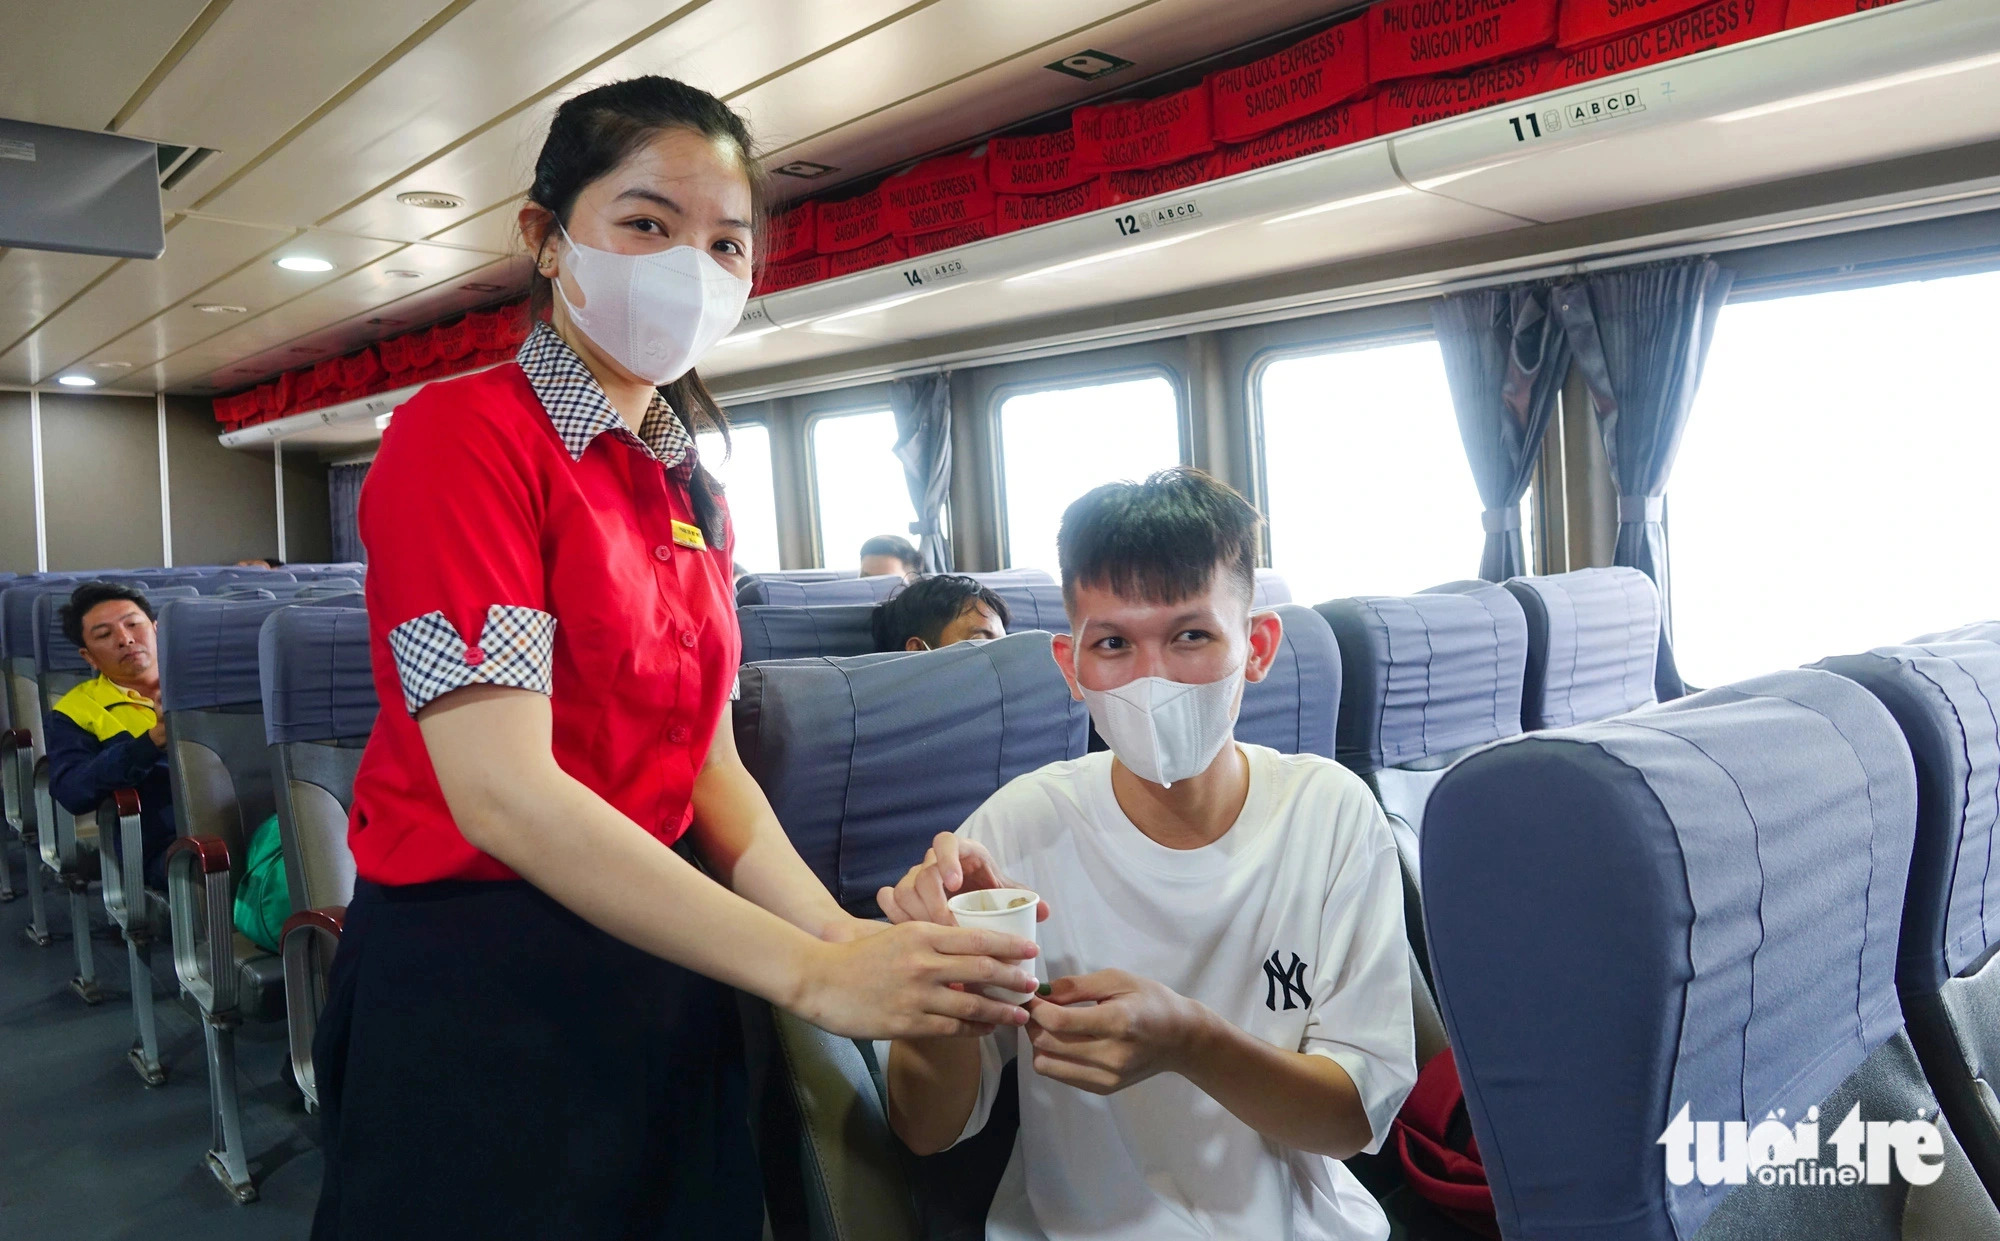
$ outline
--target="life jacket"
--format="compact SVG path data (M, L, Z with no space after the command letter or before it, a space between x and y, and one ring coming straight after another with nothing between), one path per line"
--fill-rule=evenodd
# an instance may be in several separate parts
M1411 1189L1456 1223L1497 1241L1501 1237L1491 1194L1476 1141L1472 1131L1454 1058L1448 1049L1437 1054L1420 1070L1417 1082L1392 1126L1393 1145Z

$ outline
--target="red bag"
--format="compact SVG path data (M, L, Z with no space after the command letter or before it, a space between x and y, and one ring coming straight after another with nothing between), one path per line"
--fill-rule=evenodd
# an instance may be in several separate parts
M1557 45L1566 49L1588 45L1630 30L1653 25L1664 19L1700 6L1705 0L1607 0L1563 0L1558 25Z
M475 351L514 351L530 332L525 303L515 302L492 310L471 315Z
M384 370L394 377L413 368L410 347L410 337L406 334L378 341L375 348Z
M259 399L259 412L268 418L282 416L293 407L293 375L288 371L256 389Z
M314 364L310 369L310 376L309 386L313 395L335 393L343 386L341 358L333 357ZM295 380L295 391L298 384Z
M1099 209L1104 205L1102 180L1094 178L1087 182L1052 193L1024 195L996 195L996 233L1003 234Z
M767 230L764 259L765 263L782 263L812 255L817 243L817 204L808 200L772 218Z
M995 219L990 216L944 229L916 235L907 239L907 254L912 258L994 237L997 232Z
M1089 183L1095 175L1075 158L1076 136L1073 127L1056 132L1025 137L991 139L988 144L988 180L996 195L1046 194Z
M1375 97L1375 134L1387 134L1553 90L1559 54L1544 52L1476 69L1464 74L1402 80L1384 85Z
M992 217L994 199L988 182L986 153L982 148L931 159L884 181L880 190L889 227L893 234L904 238Z
M438 358L448 361L460 359L471 353L475 347L469 318L461 318L455 322L436 325L431 329L437 348Z
M365 347L358 352L341 359L341 378L343 388L350 390L366 390L382 378L383 372L374 347Z
M1210 77L1213 136L1224 142L1241 142L1292 121L1318 113L1362 94L1368 87L1367 28L1364 22L1350 21L1332 27L1275 54Z
M1186 189L1213 179L1218 175L1220 153L1209 153L1164 167L1149 170L1107 173L1101 179L1101 198L1103 206L1111 206Z
M907 248L901 239L890 236L886 236L864 247L826 256L829 279L898 261L907 256Z
M890 235L889 223L883 208L882 194L879 189L852 199L818 204L816 230L818 251L823 255L830 255L870 245Z
M1097 172L1143 170L1177 163L1214 150L1215 142L1210 130L1209 95L1206 83L1160 98L1074 108L1071 122L1075 137L1075 158L1084 169Z
M258 413L258 392L255 388L229 396L213 398L212 403L217 421L229 430L236 429Z
M1466 1112L1461 1085L1452 1053L1447 1050L1438 1053L1421 1069L1416 1083L1391 1127L1392 1143L1411 1189L1460 1225L1498 1241L1501 1235L1481 1157Z
M1900 0L1790 0L1787 10L1785 25L1787 29L1809 25L1887 6Z
M787 263L769 265L763 268L752 296L762 296L813 283L827 279L827 259L820 255Z
M1376 131L1375 110L1372 101L1363 100L1324 111L1287 124L1240 145L1224 145L1218 176L1229 176L1346 145L1373 137Z
M1785 27L1784 0L1706 0L1700 7L1649 27L1588 47L1556 56L1547 89L1560 89L1778 32Z
M1557 34L1557 0L1380 0L1368 11L1370 80L1377 83L1418 75L1445 72L1520 54L1552 44Z

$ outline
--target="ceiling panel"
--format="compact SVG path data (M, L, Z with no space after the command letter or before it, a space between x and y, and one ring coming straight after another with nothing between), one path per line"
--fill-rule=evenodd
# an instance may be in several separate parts
M123 132L212 148L218 151L166 194L168 209L190 205L265 150L418 29L437 6L401 0L260 0L230 4L121 128Z
M0 352L0 383L27 384L40 362L39 350L7 350L9 346L32 332L35 326L120 261L112 258L31 250L12 249L0 254Z
M35 380L45 379L129 330L133 323L161 312L291 238L291 231L210 220L181 218L168 233L166 253L159 260L122 262L109 276L45 323L15 351L35 345L43 365ZM115 359L136 365L154 360L151 356Z
M517 217L522 198L515 196L462 222L441 230L425 239L439 243L467 247L498 254L513 254L523 247L518 231Z
M561 100L593 86L647 73L675 77L726 96L906 8L908 0L865 0L836 4L821 0L729 0L707 4L567 86L399 179L352 208L326 221L326 225L372 236L412 240L435 235L505 199L512 200L527 187L548 123ZM442 191L460 197L465 206L452 210L409 208L397 202L394 196L408 190ZM514 236L510 221L501 244L511 250Z
M309 224L331 215L564 76L663 18L661 0L477 0L243 179L202 204L204 208L235 217Z
M0 117L93 130L107 126L204 9L205 0L9 0L0 11Z

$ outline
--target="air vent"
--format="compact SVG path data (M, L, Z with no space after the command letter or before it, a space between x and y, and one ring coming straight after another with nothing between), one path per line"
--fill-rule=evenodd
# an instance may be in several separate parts
M460 290L484 294L495 293L505 291L506 285L483 283L468 283L460 286Z
M456 196L440 192L422 191L408 191L396 195L396 200L403 205L416 208L445 210L456 209L463 206L463 200Z
M772 170L777 174L800 179L816 179L838 170L835 167L799 159L780 166Z
M1086 81L1095 81L1132 67L1132 62L1099 50L1085 49L1044 67L1050 70Z
M160 144L156 148L160 187L164 190L171 190L209 158L218 153L216 149L194 146L183 146Z

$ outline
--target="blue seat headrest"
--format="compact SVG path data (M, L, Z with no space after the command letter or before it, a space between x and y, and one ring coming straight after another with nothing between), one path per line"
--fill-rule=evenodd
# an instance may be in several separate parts
M1085 753L1088 712L1073 698L1051 655L1049 634L1028 631L989 642L963 642L933 652L877 654L744 665L734 716L738 747L803 858L844 907L870 909L877 889L900 878L938 832L953 830L1002 784L1025 772Z
M1537 577L1517 577L1502 584L1520 604L1527 620L1528 654L1524 684L1522 723L1523 729L1558 728L1605 718L1655 702L1655 672L1661 628L1661 607L1657 587L1643 571L1628 567L1605 567Z
M1288 584L1281 574L1273 569L1260 568L1255 570L1255 579L1252 604L1254 608L1265 608L1293 602L1293 596Z
M1069 633L1070 629L1061 587L1052 581L986 582L986 585L1007 604L1009 611L1008 632L1040 630L1052 633ZM972 575L983 578L990 575Z
M1903 1027L1894 978L1897 938L1916 811L1916 782L1909 752L1891 714L1858 684L1827 672L1791 669L1576 728L1528 734L1464 758L1444 774L1428 800L1421 846L1423 910L1439 999L1504 1234L1573 1240L1610 1235L1642 1241L1689 1239L1732 1187L1669 1184L1656 1140L1685 1105L1697 1121L1759 1121L1776 1108L1799 1120Z
M1992 855L2000 830L2000 645L1982 640L1921 646L1883 647L1863 654L1835 657L1813 665L1852 679L1876 696L1894 717L1913 753L1918 787L1918 819L1900 939L1898 982L1905 995L1934 994L2000 939L2000 859Z
M162 705L168 711L194 710L261 703L258 647L260 630L266 617L288 603L266 595L263 599L232 596L174 599L161 607L159 621Z
M258 659L267 743L356 740L368 737L379 707L371 670L367 612L358 608L321 606L317 603L276 608L264 620L258 639Z
M1907 645L1919 646L1966 641L1980 641L2000 643L2000 621L1977 622L1952 629L1922 636L1911 640Z
M1320 614L1302 605L1282 604L1272 609L1283 623L1284 634L1277 657L1263 681L1246 685L1234 736L1240 741L1267 746L1286 754L1309 753L1334 758L1342 677L1341 653L1330 628Z
M867 654L873 651L872 622L876 605L866 604L803 606L741 606L737 613L742 639L742 661L746 663L824 656L843 656Z
M43 594L59 592L65 599L74 588L73 580L63 576L37 574L0 590L0 656L10 659L32 659L35 647L35 599Z
M1348 598L1316 605L1339 642L1343 670L1337 759L1359 774L1418 763L1519 733L1527 645L1526 622L1519 603L1499 585L1479 583L1467 592Z
M38 670L45 672L90 672L94 671L63 633L61 611L82 581L99 579L81 579L58 588L42 592L34 597L31 605L33 630L31 650ZM177 585L159 586L118 579L120 584L136 585L157 608L172 599L197 597L194 587Z
M769 605L786 606L813 606L843 604L872 604L881 601L903 585L903 578L890 574L865 578L851 577L812 581L800 581L762 577L746 577L737 587L736 600L739 606Z

